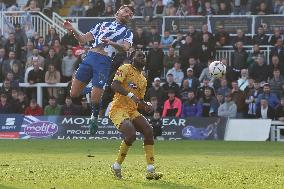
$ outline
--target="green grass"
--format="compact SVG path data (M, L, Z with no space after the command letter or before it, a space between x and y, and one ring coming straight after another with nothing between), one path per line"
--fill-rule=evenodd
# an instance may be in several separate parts
M201 142L193 141L157 141L155 146L156 162L156 169L164 173L163 179L156 181L149 181L144 178L145 170L145 163L144 154L141 141L137 141L130 150L123 166L124 180L115 180L110 171L110 166L116 157L120 141L85 141L66 140L62 141L50 140L0 140L0 189L4 188L11 189L64 189L76 189L125 188L130 189L143 188L165 188L172 189L179 188L183 189L196 188L223 188L227 189L236 188L258 189L263 188L279 189L284 187L284 143L260 142L223 142L205 141Z

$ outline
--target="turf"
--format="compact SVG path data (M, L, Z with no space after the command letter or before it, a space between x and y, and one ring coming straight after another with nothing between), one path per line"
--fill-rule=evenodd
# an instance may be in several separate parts
M144 154L141 141L137 141L130 150L124 165L123 174L125 179L121 180L116 180L111 174L109 167L116 157L117 152L120 141L96 141L66 140L62 141L50 140L0 140L0 188L15 189L76 189L125 188L130 189L143 188L166 188L171 189L180 188L184 189L195 188L249 188L266 188L283 188L284 184L284 143L260 142L221 142L207 141L200 142L194 141L157 141L155 146L156 158L156 166L158 170L164 173L163 179L156 181L149 181L144 178L145 174L145 165Z

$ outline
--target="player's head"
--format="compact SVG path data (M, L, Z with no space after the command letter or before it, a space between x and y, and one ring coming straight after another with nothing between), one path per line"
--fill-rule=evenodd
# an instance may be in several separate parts
M134 14L134 10L133 6L129 5L122 5L116 13L115 16L118 21L124 24L125 24L130 21L130 20L133 16Z
M143 69L144 65L145 67L146 62L145 58L146 58L145 54L142 51L138 50L136 51L134 51L131 57L132 63L133 65L139 69Z

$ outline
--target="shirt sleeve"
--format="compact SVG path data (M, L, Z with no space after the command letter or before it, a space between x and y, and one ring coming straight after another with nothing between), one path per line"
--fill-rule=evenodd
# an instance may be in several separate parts
M133 41L133 34L129 29L126 33L126 35L125 35L123 40L129 42L131 45L132 47Z
M92 34L94 38L97 37L97 36L99 32L100 26L101 28L102 23L97 23L99 24L95 24L97 25L89 31L91 34L92 32Z
M115 76L113 80L116 80L122 82L126 79L127 74L128 70L128 67L125 65L123 65L119 67L115 74Z

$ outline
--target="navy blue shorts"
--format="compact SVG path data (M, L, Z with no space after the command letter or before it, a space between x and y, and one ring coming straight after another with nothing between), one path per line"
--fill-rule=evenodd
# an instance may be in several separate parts
M112 62L110 57L100 54L95 52L89 51L83 60L76 72L75 78L80 81L87 84L92 80L92 86L95 87L100 88L102 89L106 84L108 80Z

